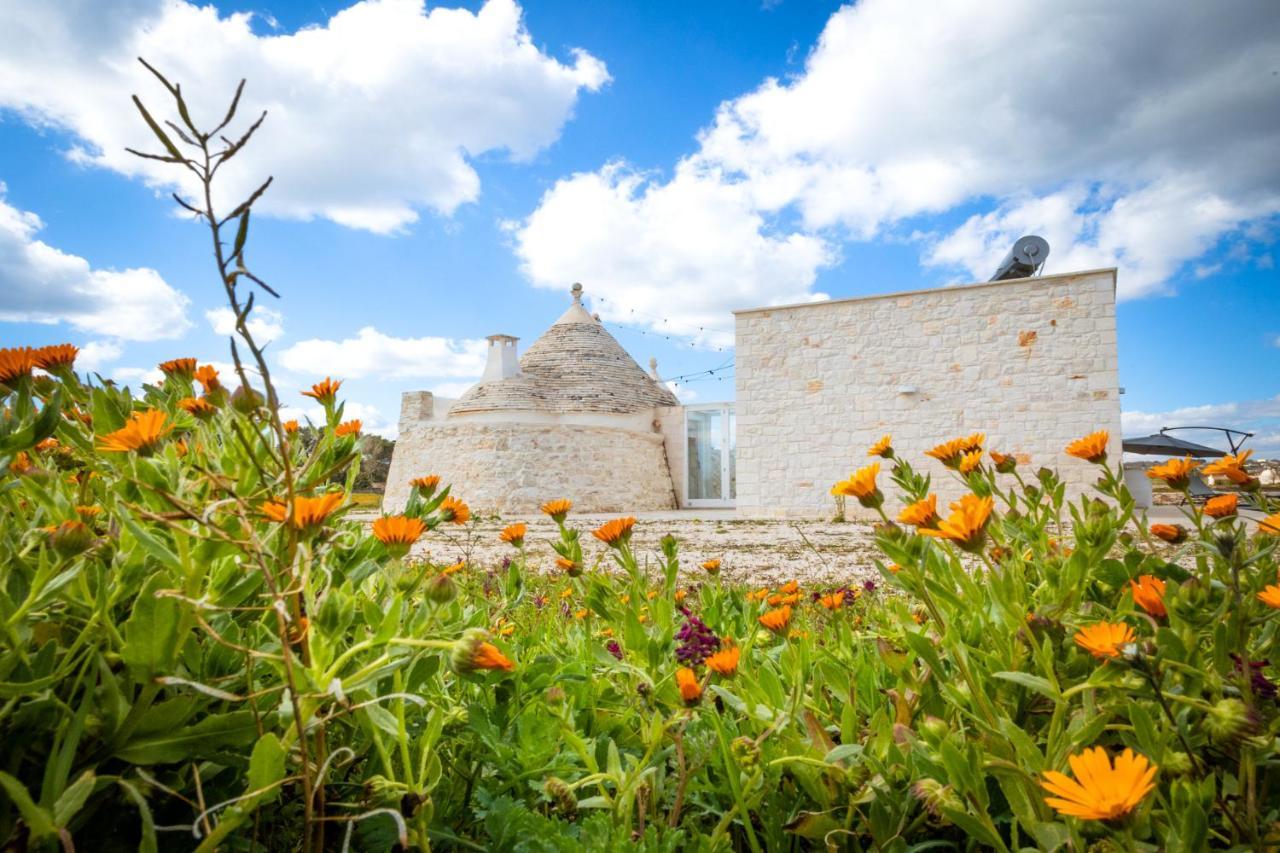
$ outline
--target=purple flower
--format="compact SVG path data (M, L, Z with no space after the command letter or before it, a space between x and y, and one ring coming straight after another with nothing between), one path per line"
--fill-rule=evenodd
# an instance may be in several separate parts
M863 587L866 591L870 593L875 591L877 587L874 581L869 579L864 582Z
M607 649L616 659L621 660L623 659L623 651L617 640L610 640L606 646Z
M533 599L533 603L537 609L541 610L546 604L548 599L546 595L538 594Z
M686 615L686 620L677 633L676 638L680 644L674 653L678 661L687 666L701 664L705 658L719 649L721 641L702 620L682 608L682 612Z
M1268 660L1248 662L1252 693L1260 699L1276 700L1279 692L1277 686L1262 671L1263 667L1270 665ZM1235 662L1235 674L1243 674L1242 659L1233 653L1231 656Z

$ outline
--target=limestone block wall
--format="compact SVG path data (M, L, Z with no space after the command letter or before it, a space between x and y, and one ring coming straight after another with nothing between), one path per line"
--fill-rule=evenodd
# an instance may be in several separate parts
M536 512L541 502L562 497L572 499L576 509L586 512L628 512L674 508L675 502L661 434L651 431L565 423L486 422L460 418L429 424L403 425L393 456L384 501L384 510L392 513L403 508L408 498L410 478L439 473L443 483L452 484L452 493L480 512Z
M1120 454L1120 418L1115 311L1115 269L736 312L737 486L739 515L817 517L833 512L830 485L868 462L865 448L885 433L892 433L894 447L918 468L931 472L941 499L952 500L962 491L942 466L921 454L944 439L979 431L988 434L987 447L1016 454L1025 468L1056 467L1076 494L1097 479L1092 467L1061 453L1068 441L1099 428L1111 431L1113 460ZM892 484L882 476L882 489L891 494ZM850 515L863 511L851 500Z

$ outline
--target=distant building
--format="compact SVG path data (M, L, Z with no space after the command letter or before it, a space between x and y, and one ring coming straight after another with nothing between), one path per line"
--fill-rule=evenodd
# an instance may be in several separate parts
M575 285L572 306L518 359L512 336L491 335L488 366L482 379L455 402L435 399L427 392L406 392L385 502L392 509L404 505L411 477L436 472L478 510L529 511L550 498L567 497L582 511L619 512L688 507L735 507L742 516L831 516L830 485L868 462L865 448L888 432L898 452L931 474L944 501L960 491L924 451L950 437L985 431L988 447L1016 455L1028 477L1040 466L1056 467L1075 493L1092 483L1097 472L1061 453L1068 441L1100 428L1112 432L1114 458L1120 458L1120 419L1115 312L1116 270L1108 269L872 296L736 311L735 402L681 405L656 376L645 372L581 304L581 287ZM891 494L885 464L882 488Z

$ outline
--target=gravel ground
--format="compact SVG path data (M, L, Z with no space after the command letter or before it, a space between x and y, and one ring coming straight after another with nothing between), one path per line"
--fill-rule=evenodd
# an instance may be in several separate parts
M642 561L659 553L659 538L669 533L679 539L682 568L691 579L704 576L699 564L710 558L722 559L721 576L728 581L756 585L778 585L794 578L804 584L853 584L879 577L872 561L877 554L869 522L832 523L828 522L736 519L727 514L682 512L642 516L635 526L632 542L634 551ZM558 537L555 524L540 514L523 518L481 519L475 526L470 540L448 524L428 535L413 549L412 555L440 563L451 563L468 558L475 567L497 564L512 554L512 547L497 538L504 525L521 520L529 525L526 544L530 568L546 572L556 571L549 541ZM588 567L598 558L607 559L608 548L589 533L614 515L570 515L570 524L582 531L581 539Z

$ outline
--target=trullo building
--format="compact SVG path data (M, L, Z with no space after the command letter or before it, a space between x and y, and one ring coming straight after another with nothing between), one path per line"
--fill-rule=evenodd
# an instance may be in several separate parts
M677 505L659 421L659 410L679 405L673 393L637 364L602 324L582 306L582 285L574 285L570 308L519 358L516 338L506 335L490 335L487 365L481 380L455 401L436 398L428 391L403 394L400 430L389 473L385 504L391 510L406 503L410 478L436 473L475 509L501 511L533 510L545 500L569 496L579 510L607 512L670 509Z

